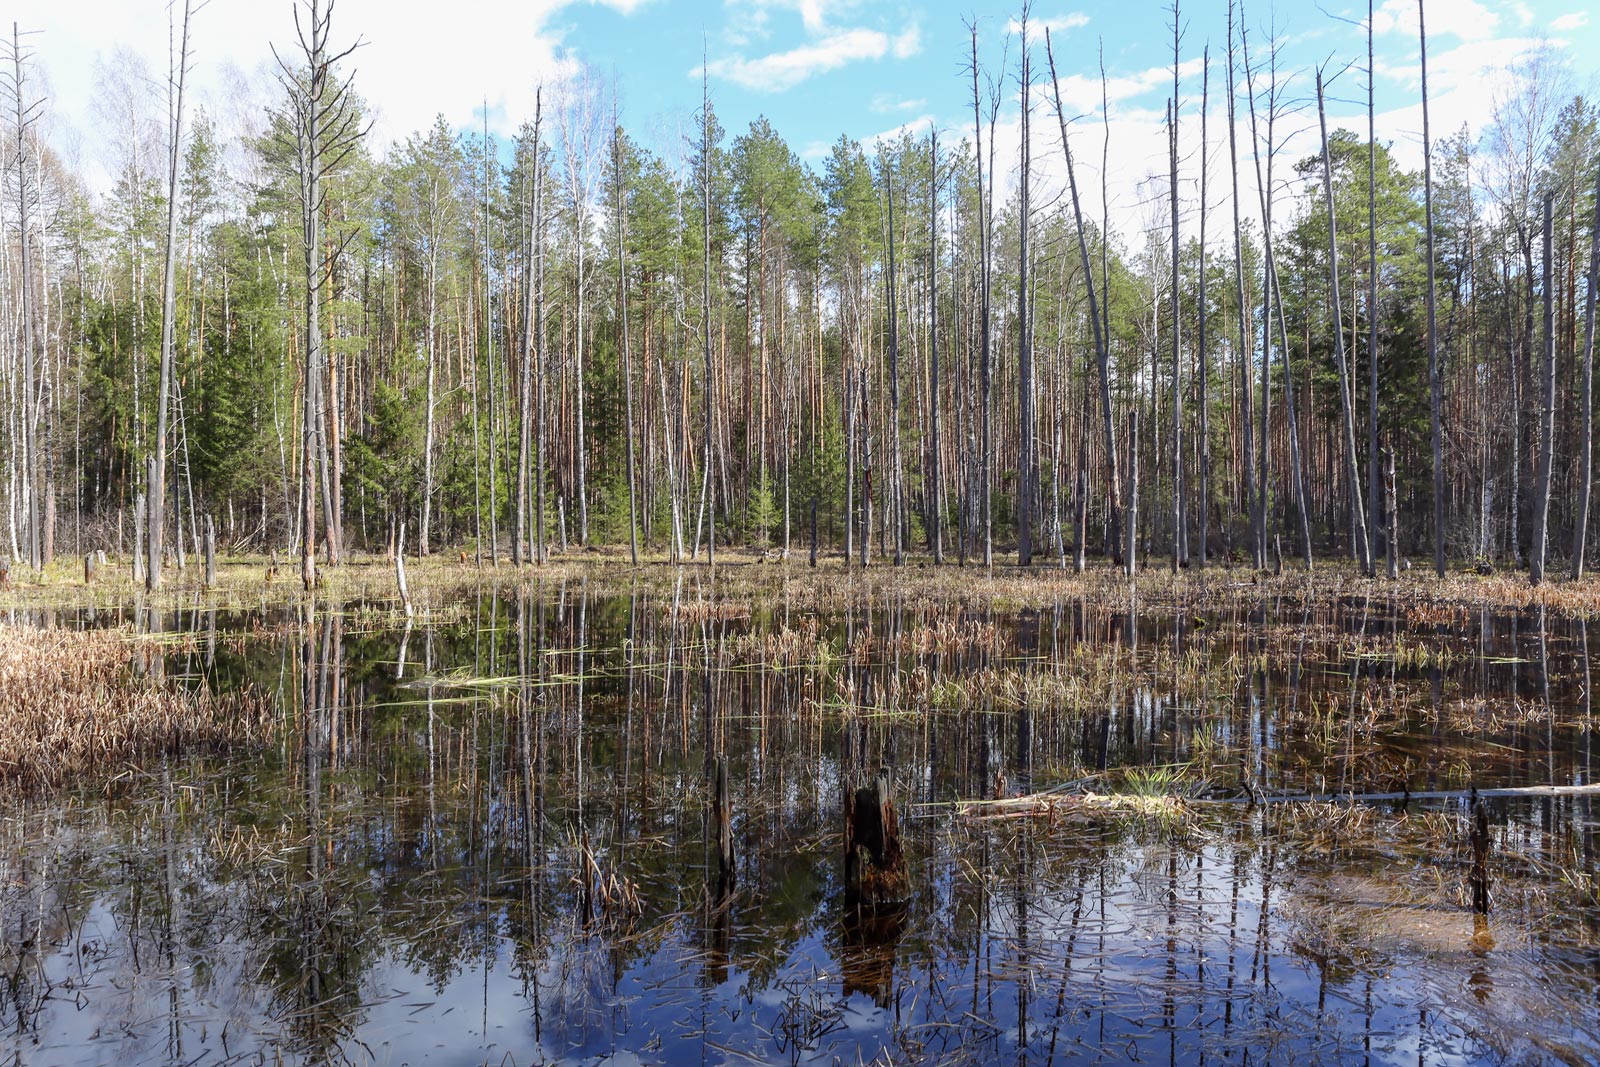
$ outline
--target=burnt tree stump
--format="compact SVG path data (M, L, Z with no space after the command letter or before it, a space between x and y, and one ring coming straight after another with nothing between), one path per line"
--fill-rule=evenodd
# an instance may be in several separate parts
M735 886L736 859L731 816L731 793L729 788L727 762L725 757L719 756L715 762L712 805L712 821L717 843L718 859L718 897L723 897Z
M1474 789L1471 803L1472 813L1472 824L1470 835L1472 862L1468 882L1471 894L1473 912L1485 916L1490 910L1490 878L1488 870L1490 839L1487 810L1483 802Z
M902 904L909 896L909 881L887 769L880 769L870 785L852 789L847 785L844 795L844 848L845 888L847 901L870 909Z

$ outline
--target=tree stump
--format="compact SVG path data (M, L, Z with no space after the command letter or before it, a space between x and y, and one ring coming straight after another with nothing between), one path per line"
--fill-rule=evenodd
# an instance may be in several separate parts
M887 769L880 769L870 785L852 789L847 785L844 796L844 856L846 897L848 902L870 910L902 904L909 896L909 879L898 830L898 822Z
M208 590L216 587L216 536L214 518L208 514L205 521L203 550L204 558L204 584Z
M729 788L727 762L725 757L719 756L716 760L714 772L714 788L712 802L712 822L717 842L719 875L718 882L718 898L725 897L735 884L736 868L736 858L731 819L731 793Z
M1473 911L1480 915L1486 915L1490 908L1490 878L1488 870L1488 860L1490 840L1487 811L1482 799L1478 797L1474 788L1471 804L1472 818L1470 841L1472 857L1471 871L1468 879Z

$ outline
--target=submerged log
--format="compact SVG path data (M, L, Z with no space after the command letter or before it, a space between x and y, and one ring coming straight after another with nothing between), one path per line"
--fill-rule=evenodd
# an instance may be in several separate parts
M898 821L887 769L880 769L869 786L851 789L847 784L844 796L844 841L845 885L847 901L868 908L891 906L905 901L909 895L909 879L898 830Z

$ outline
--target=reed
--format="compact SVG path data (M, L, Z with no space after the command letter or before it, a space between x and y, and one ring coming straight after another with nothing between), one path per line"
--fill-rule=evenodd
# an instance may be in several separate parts
M60 785L91 773L120 773L144 759L193 748L221 747L263 741L272 727L268 700L251 689L218 694L202 683L193 689L166 677L158 665L168 650L143 641L126 631L91 631L39 630L0 625L0 784L15 790L33 790Z

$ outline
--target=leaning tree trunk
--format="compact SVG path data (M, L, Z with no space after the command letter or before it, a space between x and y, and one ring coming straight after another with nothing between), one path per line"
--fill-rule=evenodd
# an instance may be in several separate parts
M1329 267L1335 361L1340 388L1341 409L1344 433L1343 446L1351 509L1353 513L1358 555L1363 575L1373 577L1373 567L1367 523L1362 501L1363 494L1356 454L1355 419L1344 342L1335 213L1324 101L1322 74L1318 69L1316 79L1323 168L1323 188L1329 228Z
M1078 250L1084 276L1095 349L1107 471L1112 555L1120 552L1120 524L1121 490L1110 386L1109 345L1101 314L1094 273L1088 249L1074 165L1060 93L1049 28L1045 33L1050 76L1063 151L1067 167ZM1083 549L1083 524L1080 519L1078 570L1082 569ZM1080 501L1085 496L1086 481L1080 477L1079 484ZM1080 503L1080 514L1085 506Z

